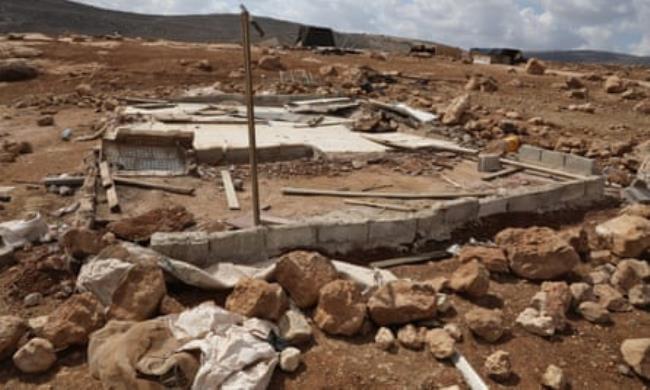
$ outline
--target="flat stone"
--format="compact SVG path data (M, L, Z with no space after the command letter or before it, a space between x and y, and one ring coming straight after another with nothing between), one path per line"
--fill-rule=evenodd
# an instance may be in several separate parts
M347 280L337 280L329 283L320 290L319 302L315 312L314 320L319 328L332 335L337 335L352 336L356 334L360 331L366 317L366 313L367 309L363 299L361 289L355 282Z
M491 310L480 308L475 308L465 314L465 320L472 333L484 340L491 343L497 342L502 336L504 332L503 317L503 313L499 310Z
M250 278L242 278L236 285L232 292L227 298L225 306L227 310L249 317L256 317L273 321L277 321L284 313L288 307L288 300L280 284L270 283L262 280Z
M418 283L406 280L397 280L386 284L376 291L371 297L368 302L368 307L370 315L373 321L381 326L402 324L420 320L433 319L436 313L436 292L430 284L424 283Z

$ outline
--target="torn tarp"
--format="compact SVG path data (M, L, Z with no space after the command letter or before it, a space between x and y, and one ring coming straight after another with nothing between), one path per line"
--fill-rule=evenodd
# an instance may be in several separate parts
M14 220L0 223L0 249L3 245L15 249L23 246L27 243L35 243L45 241L49 234L49 228L45 221L40 214L36 213L23 220Z

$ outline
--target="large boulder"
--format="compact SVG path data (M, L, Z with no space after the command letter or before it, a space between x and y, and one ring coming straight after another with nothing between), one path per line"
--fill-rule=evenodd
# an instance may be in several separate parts
M94 296L92 293L84 293L73 296L66 301L53 312L49 316L48 321L43 327L41 337L50 341L57 350L66 348L72 345L85 345L88 341L89 334L102 327L105 321L104 308Z
M28 329L28 325L22 318L14 316L0 316L0 361L12 355L16 350L18 342Z
M138 321L142 321L155 316L162 300L166 294L166 288L164 276L162 270L157 265L140 263L129 270L125 278L113 294L111 306L109 307L108 316L111 319Z
M336 280L329 283L320 290L319 302L315 312L314 320L319 328L330 334L335 335L353 336L358 333L363 325L366 315L367 308L363 298L361 288L355 282L348 280Z
M623 93L626 89L626 85L620 77L616 76L611 76L605 80L604 88L606 93L614 94Z
M261 69L269 71L278 71L287 69L283 63L282 64L280 57L273 55L266 55L259 58L258 65Z
M546 66L539 60L535 58L530 58L525 67L526 73L533 75L544 75L546 70Z
M650 246L650 221L642 217L630 215L622 215L597 226L596 231L597 235L605 241L612 253L625 258L634 258L638 257L646 251Z
M442 119L442 123L446 125L450 125L461 124L465 113L470 107L470 99L469 95L463 95L454 99L449 105L444 113Z
M486 267L481 263L477 261L473 261L459 267L452 275L450 279L450 288L458 293L465 294L470 297L478 298L488 293L490 281L490 274Z
M53 366L57 359L56 353L51 342L45 339L39 338L33 338L19 349L13 356L13 362L18 369L24 373L32 374L45 372Z
M312 252L297 251L282 256L276 266L275 275L276 280L287 292L297 306L304 309L316 305L322 287L338 278L338 274L331 261L318 253Z
M249 317L255 317L273 321L277 321L285 312L288 308L288 299L281 286L275 283L269 283L263 280L251 278L241 278L227 299L225 306L227 310Z
M572 270L580 261L579 256L574 248L551 229L540 227L534 227L527 229L507 229L499 233L496 237L496 243L506 251L511 269L515 274L521 277L533 280L545 280L554 279L564 275Z
M482 246L464 246L457 255L458 258L461 263L469 263L473 261L478 261L484 265L490 272L503 273L509 273L509 264L505 253L502 248Z
M0 60L0 82L12 82L29 80L38 77L38 70L34 67L26 62L21 60Z
M646 379L650 380L650 338L642 338L638 339L628 339L623 342L620 349L625 363L632 367L637 374Z
M473 334L486 341L492 343L497 342L502 336L504 332L504 324L503 313L499 310L491 310L480 308L475 308L465 314L465 320L469 328Z
M406 280L397 280L386 284L375 292L368 301L368 307L371 317L376 324L383 326L388 325L405 324L411 322L420 320L431 319L435 316L436 310L436 291L430 284L413 282Z

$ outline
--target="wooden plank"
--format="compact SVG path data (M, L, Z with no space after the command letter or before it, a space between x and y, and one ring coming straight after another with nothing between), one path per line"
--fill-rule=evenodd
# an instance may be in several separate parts
M71 176L67 177L47 177L42 180L42 183L47 187L54 185L55 186L81 187L86 180L84 176Z
M348 199L344 200L344 204L363 206L390 210L397 211L409 212L413 212L417 211L417 209L405 206L384 203L365 201Z
M121 185L130 186L148 189L153 189L160 190L172 193L184 195L193 195L195 190L195 189L191 187L187 187L175 186L166 184L158 183L153 183L145 181L140 180L130 179L119 177L114 177L114 183Z
M583 180L587 177L580 175L574 174L559 170L521 162L507 159L500 159L501 163L506 165L544 173L577 180Z
M99 167L100 171L100 175L103 187L106 188L113 186L113 182L112 178L110 174L110 169L109 165L107 161L101 161Z
M481 180L486 181L491 181L501 177L507 176L521 171L524 169L517 167L509 167L511 168L507 168L500 171L489 174L482 177Z
M113 213L119 213L121 210L118 197L117 195L116 186L112 185L112 186L106 189L107 203L108 201L109 210Z
M319 196L338 197L361 198L374 198L397 199L454 199L466 197L487 197L495 194L495 191L483 192L471 192L449 193L393 193L371 192L364 192L344 191L286 187L281 190L284 195L301 196Z
M452 257L452 254L445 251L436 251L428 253L406 257L397 258L374 262L370 263L370 267L375 268L386 268L404 265L420 263L425 261L440 260Z
M232 210L239 210L241 209L234 186L232 180L229 170L221 170L221 175L224 188L229 209Z

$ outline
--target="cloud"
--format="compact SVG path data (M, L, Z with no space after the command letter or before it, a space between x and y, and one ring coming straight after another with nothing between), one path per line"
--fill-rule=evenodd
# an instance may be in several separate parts
M646 0L396 0L377 0L365 2L350 0L250 0L245 3L253 14L312 24L330 26L342 31L375 33L425 39L468 48L478 46L509 46L530 49L600 49L650 55L650 1ZM85 3L103 7L143 13L166 14L177 14L238 12L239 0L77 0Z

